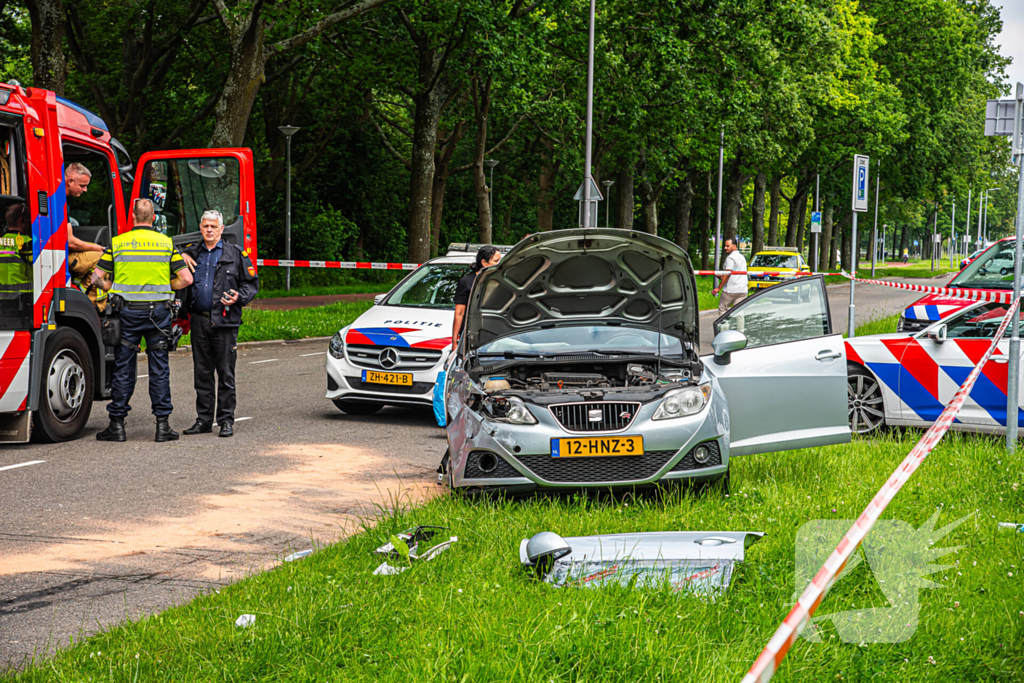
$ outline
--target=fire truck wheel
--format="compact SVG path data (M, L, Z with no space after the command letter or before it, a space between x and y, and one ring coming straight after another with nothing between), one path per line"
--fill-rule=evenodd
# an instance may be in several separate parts
M33 438L45 442L59 442L78 438L89 418L93 401L93 378L89 350L85 341L76 330L65 328L60 330L48 340L43 361L39 405L33 416Z
M383 406L383 404L368 402L345 400L333 400L336 407L340 410L351 415L370 415L379 411Z

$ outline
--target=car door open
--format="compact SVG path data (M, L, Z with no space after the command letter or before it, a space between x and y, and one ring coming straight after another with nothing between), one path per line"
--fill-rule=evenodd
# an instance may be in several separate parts
M844 344L840 334L833 334L823 276L800 277L796 283L786 282L758 292L735 306L714 322L717 346L723 350L732 336L732 349L742 345L738 332L746 338L746 345L742 349L703 358L707 370L716 377L727 399L730 422L730 455L745 455L850 442L847 396L847 372Z

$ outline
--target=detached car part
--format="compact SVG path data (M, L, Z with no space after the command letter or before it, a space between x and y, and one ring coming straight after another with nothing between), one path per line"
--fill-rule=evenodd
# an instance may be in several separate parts
M765 534L758 532L687 531L683 532L651 532L563 538L552 532L542 532L520 543L520 561L523 566L532 568L546 582L555 586L595 587L610 584L627 586L659 588L667 582L675 592L690 592L707 595L727 589L731 581L735 564L744 560L744 550Z

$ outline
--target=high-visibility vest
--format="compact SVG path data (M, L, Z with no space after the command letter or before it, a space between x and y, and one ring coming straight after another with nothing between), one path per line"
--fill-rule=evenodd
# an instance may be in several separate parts
M17 299L21 294L32 292L32 264L22 256L23 245L32 239L27 236L13 232L6 232L0 240L0 299Z
M170 262L175 250L171 238L150 229L136 228L131 231L115 236L112 240L112 255L114 263L113 284L108 294L117 294L130 302L155 302L172 300L174 296L171 286Z

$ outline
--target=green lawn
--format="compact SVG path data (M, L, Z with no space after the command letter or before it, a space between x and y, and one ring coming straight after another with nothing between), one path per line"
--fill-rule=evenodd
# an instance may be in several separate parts
M738 681L785 616L794 588L794 534L807 520L855 518L920 435L911 431L833 447L734 459L730 495L718 487L697 493L595 500L578 497L496 501L444 495L424 505L385 516L354 538L164 612L89 639L13 678L17 681L481 681ZM974 512L974 516L936 545L963 547L942 561L952 566L931 576L941 587L921 591L920 625L915 635L901 644L842 644L830 622L823 623L823 644L796 643L775 681L890 680L909 681L1018 680L1024 671L1024 595L1020 589L1024 535L997 529L997 521L1024 521L1020 483L1022 456L1007 457L998 439L953 435L942 442L883 516L919 526L938 509L941 525ZM545 529L568 535L664 530L758 530L768 534L750 549L727 594L712 602L659 589L554 589L518 568L518 541ZM392 533L416 524L445 524L461 541L434 561L393 577L370 576L381 559L370 552ZM835 585L818 614L887 605L879 586L863 566ZM256 625L244 630L233 624L243 612L257 615Z
M361 293L386 293L393 287L393 283L354 282L341 285L308 286L300 287L294 287L290 290L280 289L261 291L257 294L257 299L270 298L316 296Z

